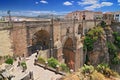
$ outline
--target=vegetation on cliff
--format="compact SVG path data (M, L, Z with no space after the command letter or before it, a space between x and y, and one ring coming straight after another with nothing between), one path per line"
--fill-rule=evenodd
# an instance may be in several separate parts
M45 58L39 57L38 56L38 61L37 59L38 63L45 65L47 61L47 65L52 68L56 69L58 65L60 70L61 71L68 73L69 72L69 68L68 67L65 63L61 63L56 59L52 57L47 60L43 59Z
M100 37L103 33L104 31L102 27L94 27L94 28L89 30L87 34L85 35L84 44L84 49L87 49L87 51L92 51L93 49L93 45L96 40L97 42L98 37Z
M101 27L95 27L92 29L91 29L86 33L84 41L84 51L86 54L86 61L84 65L79 71L69 75L62 79L63 80L120 80L120 75L115 71L114 70L114 69L110 67L113 65L117 66L116 65L120 64L120 58L119 54L120 50L120 35L116 32L114 32L110 33L111 28L107 26L105 22L101 22ZM89 54L91 54L92 51L94 53L96 49L93 49L97 47L94 47L94 43L97 42L98 45L98 43L101 45L98 47L97 48L100 48L102 49L99 51L104 50L108 50L104 52L105 53L100 52L100 54L105 54L105 59L107 55L108 58L109 56L109 61L108 61L106 65L106 63L102 63L98 64L95 66L88 64L87 65L87 60L88 62L90 61L89 58L90 57ZM106 49L100 47L104 46L102 44L103 42L106 47L104 47L108 49ZM102 43L100 43L99 42L102 40L103 39L104 39ZM109 55L106 54L109 53ZM97 55L99 56L101 55ZM97 57L99 58L101 57Z
M104 32L106 33L106 36L109 36L110 34L107 35L107 33L106 28L111 28L107 26L106 25L106 23L102 21L100 26L98 27L94 27L94 28L89 30L85 36L84 43L84 51L87 51L88 54L89 52L93 51L94 47L94 43L98 40L102 38L102 36L104 36L105 35ZM108 39L107 38L107 37L105 37L107 42L106 47L107 45L109 56L110 65L111 64L120 64L120 55L119 57L120 53L119 55L120 49L120 34L119 36L118 32L113 32L111 35L113 36L114 40L115 41L112 41ZM89 61L89 57L87 56L88 59L85 59ZM111 30L107 29L109 33L109 31Z
M110 69L109 65L104 63L103 63L101 64L100 64L96 67L95 67L91 65L84 65L82 68L81 67L79 71L64 77L64 78L60 80L119 80L120 77L118 73Z

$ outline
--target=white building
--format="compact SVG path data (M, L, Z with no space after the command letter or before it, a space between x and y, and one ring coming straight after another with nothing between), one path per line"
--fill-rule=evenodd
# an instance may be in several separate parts
M95 20L100 20L104 17L103 16L102 12L96 12L86 10L82 11L76 11L69 13L65 16L65 18L70 19L71 19L83 20L84 17L85 19L86 20L92 20L97 19Z
M116 12L114 12L114 19L116 22L120 22L120 11Z

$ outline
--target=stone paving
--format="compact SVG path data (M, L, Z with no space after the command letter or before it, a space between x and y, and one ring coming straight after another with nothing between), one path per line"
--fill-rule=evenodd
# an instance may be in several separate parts
M18 61L14 62L13 66L14 64L14 68L13 68L11 72L10 70L10 74L14 75L15 77L11 79L14 80L19 80L28 74L29 74L30 71L34 72L33 73L34 80L56 80L58 78L63 77L61 75L57 74L55 74L55 73L48 70L44 70L44 69L36 65L34 65L34 61L35 57L36 54L31 55L30 57L26 58L27 70L24 72L22 72L22 67L17 67Z

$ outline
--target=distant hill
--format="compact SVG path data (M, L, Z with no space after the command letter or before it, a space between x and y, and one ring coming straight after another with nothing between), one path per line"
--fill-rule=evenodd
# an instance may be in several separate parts
M39 18L47 18L48 19L53 17L54 18L64 18L64 15L56 15L46 14L42 14L37 16Z

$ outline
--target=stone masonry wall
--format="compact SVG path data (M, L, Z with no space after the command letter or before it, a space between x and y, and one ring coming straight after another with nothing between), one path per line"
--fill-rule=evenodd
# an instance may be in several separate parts
M12 30L11 31L11 38L13 42L13 44L12 42L13 46L14 54L17 55L22 56L23 54L27 55L27 39L26 34L27 36L26 31L26 27L21 25L22 26L14 26Z
M11 55L12 57L13 53L12 46L12 42L10 38L10 34L9 36L10 32L9 30L1 30L0 33L0 56Z

